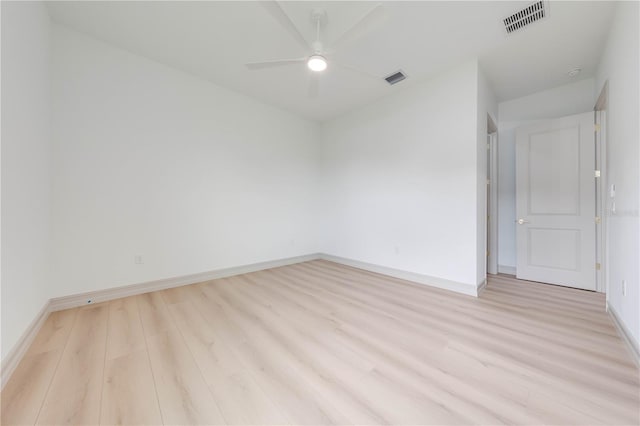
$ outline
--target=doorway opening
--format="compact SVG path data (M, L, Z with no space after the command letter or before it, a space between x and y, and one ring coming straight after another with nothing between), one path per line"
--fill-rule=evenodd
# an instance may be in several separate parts
M605 293L607 289L607 217L613 205L611 182L607 182L607 83L596 88L596 101L594 106L594 79L588 79L499 104L500 118L498 138L498 243L497 247L498 273L518 276L518 254L517 233L526 234L532 241L534 252L526 261L535 266L552 266L563 275L587 265L592 269L589 273L590 290ZM537 141L526 144L529 157L533 155L531 175L534 187L532 198L526 202L533 209L517 211L517 135L523 128L534 134L524 135ZM560 222L584 212L584 226ZM555 213L554 224L540 222L546 213ZM576 164L576 160L584 152L590 152L590 160ZM581 249L573 250L579 244L591 258L582 257ZM558 280L561 286L573 286L569 280ZM581 233L592 241L583 246ZM582 205L582 198L590 198L589 205ZM552 235L557 235L551 244L546 240ZM583 175L579 169L589 170L590 175ZM533 281L550 282L539 277ZM571 250L574 256L563 256ZM551 229L556 225L564 230ZM580 187L580 196L574 195ZM523 219L522 226L517 220ZM571 116L575 122L569 123ZM560 177L552 177L557 172Z

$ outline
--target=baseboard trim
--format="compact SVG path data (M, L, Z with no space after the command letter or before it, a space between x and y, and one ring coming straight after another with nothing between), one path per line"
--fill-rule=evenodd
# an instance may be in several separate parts
M516 267L504 265L498 265L498 273L506 274L511 275L516 275Z
M51 311L57 311L111 300L145 293L183 286L211 280L218 279L283 266L319 259L321 254L305 255L226 268L199 273L123 286L55 298L51 299Z
M640 367L640 349L638 343L633 338L629 330L621 320L616 310L607 301L606 306L609 314L619 334L625 342L630 352L635 363Z
M51 311L50 308L50 301L47 301L43 306L24 332L18 341L3 360L0 369L0 391L2 390L26 353Z
M392 268L369 263L347 258L322 253L319 258L349 266L409 281L438 288L452 291L471 296L478 296L478 286L444 279L407 271Z

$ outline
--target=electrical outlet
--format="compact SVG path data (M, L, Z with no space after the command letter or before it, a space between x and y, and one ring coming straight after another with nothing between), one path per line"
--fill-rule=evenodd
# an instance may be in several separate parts
M622 280L622 295L625 296L626 296L627 285L626 280Z
M143 264L143 256L141 255L135 255L134 258L134 263L137 264Z

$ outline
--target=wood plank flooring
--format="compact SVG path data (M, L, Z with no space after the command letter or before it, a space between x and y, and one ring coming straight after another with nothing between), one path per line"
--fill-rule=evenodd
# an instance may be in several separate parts
M492 276L484 293L477 299L319 260L52 313L1 395L1 424L519 424L639 424L640 394L638 370L604 309L604 295L519 280L504 276Z

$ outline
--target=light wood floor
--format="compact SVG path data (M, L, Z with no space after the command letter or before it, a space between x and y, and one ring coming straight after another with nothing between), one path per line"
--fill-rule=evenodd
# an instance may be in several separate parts
M502 276L492 278L479 300L323 261L305 263L52 313L2 394L2 424L391 424L639 424L639 373L605 311L602 294L521 281Z

